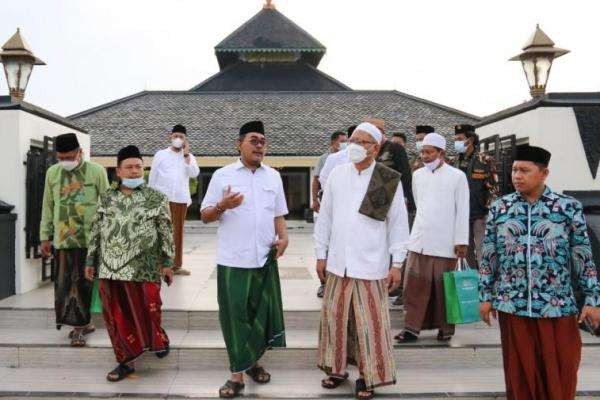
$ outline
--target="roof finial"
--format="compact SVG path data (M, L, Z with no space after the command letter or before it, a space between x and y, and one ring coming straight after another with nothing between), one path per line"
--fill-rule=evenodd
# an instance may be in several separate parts
M263 9L268 10L275 10L275 6L272 2L272 0L266 0L266 2L263 7Z

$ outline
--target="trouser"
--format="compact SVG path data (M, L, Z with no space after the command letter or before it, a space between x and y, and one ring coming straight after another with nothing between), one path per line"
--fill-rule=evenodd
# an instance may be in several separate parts
M478 269L482 259L482 245L485 232L486 217L481 217L474 219L470 220L469 235L469 246L467 256L467 261L470 267L474 269Z
M169 205L170 205L171 215L173 227L173 232L175 248L175 256L174 269L179 269L182 267L183 247L183 234L184 226L187 210L187 204L183 203L178 203L170 202Z

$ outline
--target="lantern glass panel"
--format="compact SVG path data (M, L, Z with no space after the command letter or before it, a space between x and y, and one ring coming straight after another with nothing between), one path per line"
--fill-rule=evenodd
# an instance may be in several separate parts
M548 56L539 56L536 60L537 82L538 87L545 87L547 83L550 69L552 64L552 58Z

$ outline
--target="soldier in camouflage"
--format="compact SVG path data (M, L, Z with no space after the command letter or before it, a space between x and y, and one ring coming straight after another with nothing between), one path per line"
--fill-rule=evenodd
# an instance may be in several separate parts
M484 235L486 218L491 204L499 194L498 176L496 172L496 166L493 158L478 151L478 136L473 125L463 124L455 126L454 144L457 155L449 160L449 164L463 171L467 175L470 193L470 204L469 249L467 257L467 261L472 268L477 268L481 260L481 248Z

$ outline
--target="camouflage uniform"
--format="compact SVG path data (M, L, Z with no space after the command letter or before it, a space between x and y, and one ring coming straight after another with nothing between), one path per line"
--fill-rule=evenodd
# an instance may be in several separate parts
M410 160L410 167L413 172L418 169L424 167L424 164L418 152L415 152L412 156Z
M491 203L499 196L499 186L494 157L475 151L469 157L463 154L449 158L448 163L461 170L466 174L469 186L470 194L470 241L467 261L471 267L477 268L481 258L481 248L485 227L485 222Z

